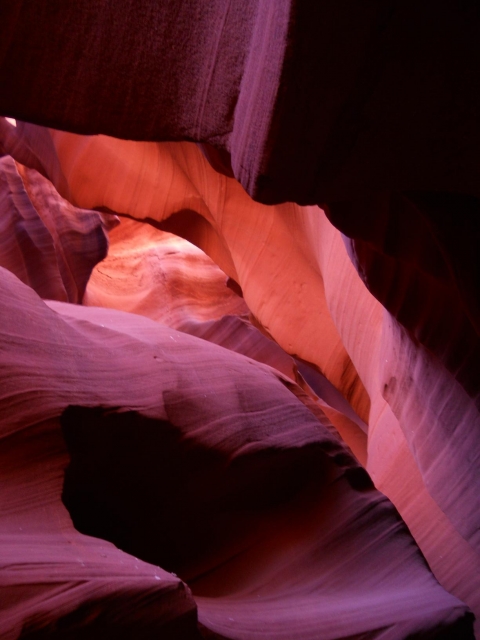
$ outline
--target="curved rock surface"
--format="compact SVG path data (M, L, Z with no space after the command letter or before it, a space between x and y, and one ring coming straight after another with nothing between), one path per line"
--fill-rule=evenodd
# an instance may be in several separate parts
M227 276L198 248L179 237L134 220L122 219L120 224L109 233L109 255L93 271L84 300L84 304L118 309L143 315L177 329L190 322L201 322L218 319L225 315L249 314L249 310L242 298L228 286Z
M4 501L10 506L2 515L2 577L8 597L2 615L3 634L15 637L37 633L104 633L107 625L124 625L132 611L139 637L166 626L166 637L197 637L193 602L182 583L155 567L125 555L107 543L83 536L74 530L61 502L62 472L68 459L59 426L59 417L71 458L62 496L79 530L108 538L131 553L176 571L193 586L202 625L226 638L266 637L333 638L340 632L364 637L401 638L417 632L434 633L448 629L469 636L467 608L437 584L394 508L371 485L324 416L321 422L286 388L280 373L229 351L131 314L44 301L6 270L2 271L1 297L16 314L2 314L4 384L2 388L2 454L7 464L2 465ZM112 602L112 614L103 614L105 602ZM25 331L36 336L35 343L23 338ZM40 573L31 569L41 563Z
M17 129L50 172L49 176L62 194L62 185L75 205L117 212L150 222L181 235L204 250L225 273L241 286L245 302L264 327L285 350L317 365L350 402L365 422L368 416L369 399L331 318L324 295L324 285L317 258L318 226L313 218L313 233L306 232L305 210L292 203L272 207L255 203L235 180L215 172L195 144L141 143L98 136L84 137L20 123ZM302 326L302 339L292 341L293 327ZM285 268L291 258L295 258L295 270ZM318 331L317 317L322 317L322 330Z
M407 355L413 336L405 335L366 291L352 266L340 238L317 207L303 208L290 204L269 207L252 202L236 181L215 172L194 145L153 144L129 142L98 136L86 138L26 125L19 128L45 165L57 163L75 203L92 208L97 207L120 211L136 218L160 223L173 214L175 230L199 244L242 287L244 298L254 315L285 350L315 364L350 401L362 419L369 422L372 433L387 408L395 424L399 422L429 491L468 542L477 548L477 500L479 445L475 436L478 413L462 387L427 350L419 348ZM455 475L464 478L453 493L444 483L442 475L429 470L442 464L456 468ZM436 434L436 450L422 448L416 443L434 430ZM453 410L455 414L455 431L451 432L448 417ZM449 347L451 333L446 333L443 342L444 349ZM428 405L424 400L428 394L441 394L441 402L432 395ZM422 384L411 385L415 374L421 376ZM398 404L392 387L398 380ZM457 442L447 453L444 443ZM369 468L375 476L377 468L370 463ZM295 269L287 269L285 264L295 264ZM425 388L425 379L433 382Z
M93 267L106 256L108 247L107 230L116 224L112 216L75 208L61 197L50 182L35 171L15 163L11 157L5 155L0 161L1 236L0 243L0 265L14 273L26 284L32 287L41 297L76 303L81 302Z
M51 178L61 177L75 205L113 210L174 230L200 245L241 286L245 300L254 315L284 349L314 364L350 401L361 418L369 424L368 457L367 467L378 486L394 499L442 582L477 610L478 603L476 580L478 572L477 508L477 458L478 444L474 425L479 418L473 402L432 353L416 345L365 288L351 262L341 237L318 208L292 205L265 206L252 202L234 179L215 173L194 145L130 143L101 136L87 138L20 124L17 128L45 166L55 167ZM414 482L414 492L402 490L395 469L400 455L403 469L409 469L409 487ZM454 487L445 483L441 467L457 479ZM431 438L435 432L435 445L421 446L422 438ZM285 269L285 261L296 266L295 271ZM366 458L360 447L356 453L362 461ZM455 415L453 432L448 416ZM436 521L436 534L430 527ZM166 192L163 180L170 186Z
M269 365L275 368L301 386L310 398L320 405L360 461L366 463L366 425L355 413L350 406L321 373L304 364L300 366L314 387L308 385L299 371L297 362L269 337L251 314L239 294L244 295L237 285L232 288L231 281L202 251L178 237L130 219L122 219L121 223L109 234L110 244L108 257L94 269L83 304L121 309L144 315L171 327L205 339Z
M0 6L0 115L0 164L0 261L1 271L0 390L5 505L2 586L0 625L4 636L132 635L132 601L141 620L134 636L197 637L199 626L203 636L241 638L320 637L471 637L464 601L480 618L479 392L480 92L480 14L476 1L383 2L258 0L230 3L81 0L74 3L13 0ZM338 439L338 432L397 507L447 594L436 584L391 506L375 492L351 481L357 464ZM179 558L178 570L195 591L149 562L170 562L145 534L150 530L192 555ZM75 530L60 499L68 453L72 456L63 494L79 529L115 540L144 561ZM165 457L160 469L144 463L160 443ZM171 355L158 380L152 350ZM158 231L173 232L203 249L213 263L199 251ZM162 506L166 530L150 507L152 501ZM107 230L113 245L106 261L90 272L107 251ZM104 513L111 513L115 531L105 530ZM158 494L150 491L153 469L158 473ZM256 419L255 402L265 403L266 414ZM191 442L192 415L202 423ZM211 555L208 544L216 539L220 556ZM240 538L248 543L235 560ZM200 504L213 518L198 517ZM187 505L182 513L170 494ZM134 473L125 487L125 467ZM291 408L295 422L284 427ZM149 317L116 312L111 306ZM191 533L191 546L180 544Z

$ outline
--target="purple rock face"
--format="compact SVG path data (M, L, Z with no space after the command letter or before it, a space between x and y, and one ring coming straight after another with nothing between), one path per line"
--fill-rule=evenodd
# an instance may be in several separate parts
M7 638L198 638L331 640L343 638L473 638L473 613L480 616L480 375L478 246L480 239L480 13L476 2L245 1L241 3L80 0L74 3L13 0L0 8L0 138L0 636Z

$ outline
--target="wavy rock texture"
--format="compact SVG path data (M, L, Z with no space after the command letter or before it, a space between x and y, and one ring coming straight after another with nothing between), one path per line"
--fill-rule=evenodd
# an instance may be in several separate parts
M90 207L104 207L144 219L160 222L173 213L175 229L196 242L241 285L245 300L254 314L285 350L315 364L350 401L363 420L368 416L369 402L377 402L377 408L370 412L369 423L373 430L381 413L388 407L400 424L430 492L469 543L478 550L476 513L477 495L479 446L475 437L478 413L462 389L428 351L418 350L421 355L400 360L396 350L405 355L411 338L402 335L366 293L332 229L321 212L315 208L301 208L292 204L269 207L253 203L234 180L214 172L194 145L150 144L114 140L100 136L85 138L58 132L49 132L27 125L22 128L31 147L36 148L44 164L56 162L76 203ZM439 466L442 455L444 465L455 466L465 479L453 493L430 468ZM471 360L469 350L451 343L458 334L445 331L441 347L447 351L451 347ZM437 435L438 453L421 448L417 443L434 430ZM443 316L425 304L426 316L423 327ZM444 304L442 293L430 290L431 303ZM422 387L411 384L415 368L422 380ZM432 264L448 269L433 250ZM196 209L206 222L185 212ZM455 432L449 425L451 412L455 412ZM376 367L366 358L367 349L369 356L376 353ZM399 380L398 402L391 391ZM412 397L411 409L406 409L408 388ZM415 270L410 278L411 288L415 287L417 274ZM170 186L168 192L162 189L161 175ZM434 379L426 391L423 380ZM362 337L368 328L367 343L362 343ZM446 444L458 443L447 453ZM404 287L396 290L401 301ZM295 269L285 269L287 262L295 265ZM421 393L422 401L415 400L415 393ZM58 154L51 156L52 142ZM347 298L354 309L346 310ZM123 186L121 193L116 187L118 181ZM241 216L233 214L241 207ZM461 319L462 306L456 316ZM360 380L357 370L362 367Z
M19 121L0 120L0 181L0 264L2 268L0 347L3 494L8 508L1 520L4 533L0 627L4 636L132 636L198 637L230 638L471 637L463 600L480 617L479 339L480 143L479 11L476 2L307 2L168 2L87 0L70 3L13 0L0 6L0 113ZM359 481L364 475L338 438L338 432L396 506L446 592L434 581L389 502ZM158 568L176 569L193 589ZM77 531L60 500L65 470L64 495ZM116 542L127 554L87 533ZM205 255L165 231L195 243Z
M473 403L436 358L416 344L367 292L349 258L344 241L318 208L302 208L290 205L269 208L252 202L233 179L214 173L195 146L152 145L119 141L103 137L86 138L24 126L19 127L44 164L57 165L76 204L118 210L176 230L203 246L238 282L253 313L285 349L315 364L365 415L365 396L369 406L368 468L377 485L395 501L442 583L476 609L478 605L477 577L479 565L476 536L476 487L475 440L471 429L477 417ZM112 254L97 269L91 284L92 301L107 306L121 305L201 336L202 328L198 318L192 318L192 291L183 285L183 294L172 296L172 287L164 276L157 285L150 266L162 255L175 283L175 265L158 240L152 248L152 238L159 232L125 220L112 234ZM242 314L245 303L225 286L225 277L212 270L216 300L222 309L222 296ZM348 423L344 436L362 461L366 460L365 444L354 421L345 416L335 424ZM154 177L151 167L162 167L170 185L168 198ZM353 362L364 384L354 386L358 395L352 394L348 382ZM436 433L437 447L419 447L423 433ZM458 480L455 486L445 484L443 473L434 473L441 465ZM288 246L288 260L298 268L285 275L285 251ZM294 217L294 235L284 227L286 216ZM266 362L281 367L282 358L269 354ZM248 339L247 354L256 357L253 339ZM455 411L455 431L451 433L447 419ZM175 309L173 301L182 298L185 312ZM423 401L434 393L442 394L442 401ZM311 338L318 336L327 331L320 348ZM122 184L125 204L121 207L117 184ZM242 203L240 219L228 214ZM59 155L52 155L52 143L41 145L41 140L53 141ZM240 333L235 338L236 349L242 351ZM335 342L325 354L325 346L334 334ZM407 475L409 482L402 482L400 472L397 468ZM188 280L188 268L184 266L182 278ZM155 299L162 299L161 311L155 304ZM194 205L203 218L193 215ZM335 421L331 406L330 420Z
M116 223L111 216L75 208L59 196L53 185L34 170L16 164L10 156L4 156L0 161L1 236L0 255L0 265L15 273L24 283L30 285L41 297L76 303L81 302L93 267L106 256L108 245L106 233L108 228Z
M242 298L229 288L227 277L201 250L179 237L159 230L150 225L140 224L134 220L124 219L109 235L110 247L108 258L94 269L84 301L88 305L114 308L146 316L161 323L177 329L190 322L201 322L218 319L225 315L248 314L249 310Z
M110 243L109 256L94 269L83 304L121 309L143 315L174 328L210 341L274 367L299 385L310 398L300 396L311 405L311 399L318 403L362 463L366 462L366 425L322 374L306 365L300 365L314 387L308 385L299 371L296 361L275 342L251 322L257 323L242 298L243 294L239 288L230 284L231 280L201 251L179 237L133 220L125 219L109 234Z
M325 416L321 422L285 387L281 374L232 352L131 314L44 301L6 270L2 271L2 298L10 313L3 314L2 452L8 464L2 466L4 500L9 509L2 515L3 580L8 598L1 617L4 635L75 632L101 634L118 624L127 638L131 611L140 636L165 628L166 637L197 637L193 601L182 583L153 566L121 553L110 544L76 533L61 503L62 471L68 461L59 426L59 417L72 461L66 472L63 498L80 532L107 537L131 553L176 571L193 586L202 625L226 637L336 637L341 615L343 635L390 638L449 629L468 635L467 608L437 584L392 505L365 481L369 479L342 444ZM36 336L35 344L23 337L26 331ZM102 613L105 600L111 603L111 613ZM31 570L41 562L41 572Z
M368 417L369 399L330 316L324 294L324 283L316 261L316 238L303 233L303 210L294 204L267 206L252 201L237 181L215 172L194 144L142 144L99 136L83 137L28 125L20 125L18 135L24 136L44 165L49 167L54 183L61 193L63 184L72 201L78 206L104 209L127 214L137 219L149 221L182 235L205 251L242 288L245 301L252 312L282 347L308 361L315 363L352 404L363 420ZM293 327L302 326L302 340L292 340ZM292 256L296 259L294 271L285 268ZM322 317L322 332L317 331L317 317ZM229 211L241 212L241 215L227 215Z
M480 360L478 274L471 266L475 264L476 244L480 236L479 229L480 199L452 194L424 193L384 194L348 205L336 204L330 208L330 219L351 238L349 252L361 276L373 294L408 331L414 340L419 342L435 355L478 404L480 391ZM353 210L360 219L367 218L368 224L362 225L354 221Z
M108 405L109 388L116 405L129 387L135 396L135 381L120 377L121 367L112 348L108 357L116 374L110 380L100 368L96 381L91 375L102 352L102 338L92 341L81 327L75 332L31 290L2 268L2 372L1 471L2 513L0 526L1 546L1 599L0 634L6 638L31 637L105 637L113 633L117 637L150 637L159 632L169 638L196 637L196 607L189 591L179 580L158 567L152 566L120 551L108 542L79 534L73 527L70 517L61 500L64 471L69 459L59 423L60 413L72 399L85 404L86 397ZM25 340L26 331L34 338Z

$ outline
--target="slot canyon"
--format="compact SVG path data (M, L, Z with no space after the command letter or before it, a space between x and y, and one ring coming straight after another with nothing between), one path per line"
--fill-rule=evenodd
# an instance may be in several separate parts
M475 0L75 0L9 0L0 6L0 639L325 640L480 640L480 185L480 4Z

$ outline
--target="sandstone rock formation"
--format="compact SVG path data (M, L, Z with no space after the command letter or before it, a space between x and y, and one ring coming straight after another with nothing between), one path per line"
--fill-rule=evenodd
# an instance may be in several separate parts
M353 636L401 638L416 632L430 633L445 628L468 634L467 608L438 585L392 505L369 484L368 477L342 444L325 416L316 416L292 394L282 374L232 352L132 314L44 301L5 269L2 273L2 303L9 308L2 315L3 348L2 497L6 507L2 516L3 591L2 632L7 637L76 634L138 634L146 638L161 631L166 637L197 637L194 602L186 586L157 567L174 570L190 584L196 596L200 623L224 637L331 637L341 631ZM132 555L126 555L104 540L92 539L88 534L114 542ZM73 518L73 525L61 501L64 470L63 500Z
M479 11L475 3L309 1L223 3L110 2L42 3L34 0L0 7L0 114L18 119L16 125L0 117L0 376L1 464L0 630L4 637L96 637L333 638L471 637L472 611L480 617L480 415L479 270L480 170ZM395 507L371 486L363 467Z

